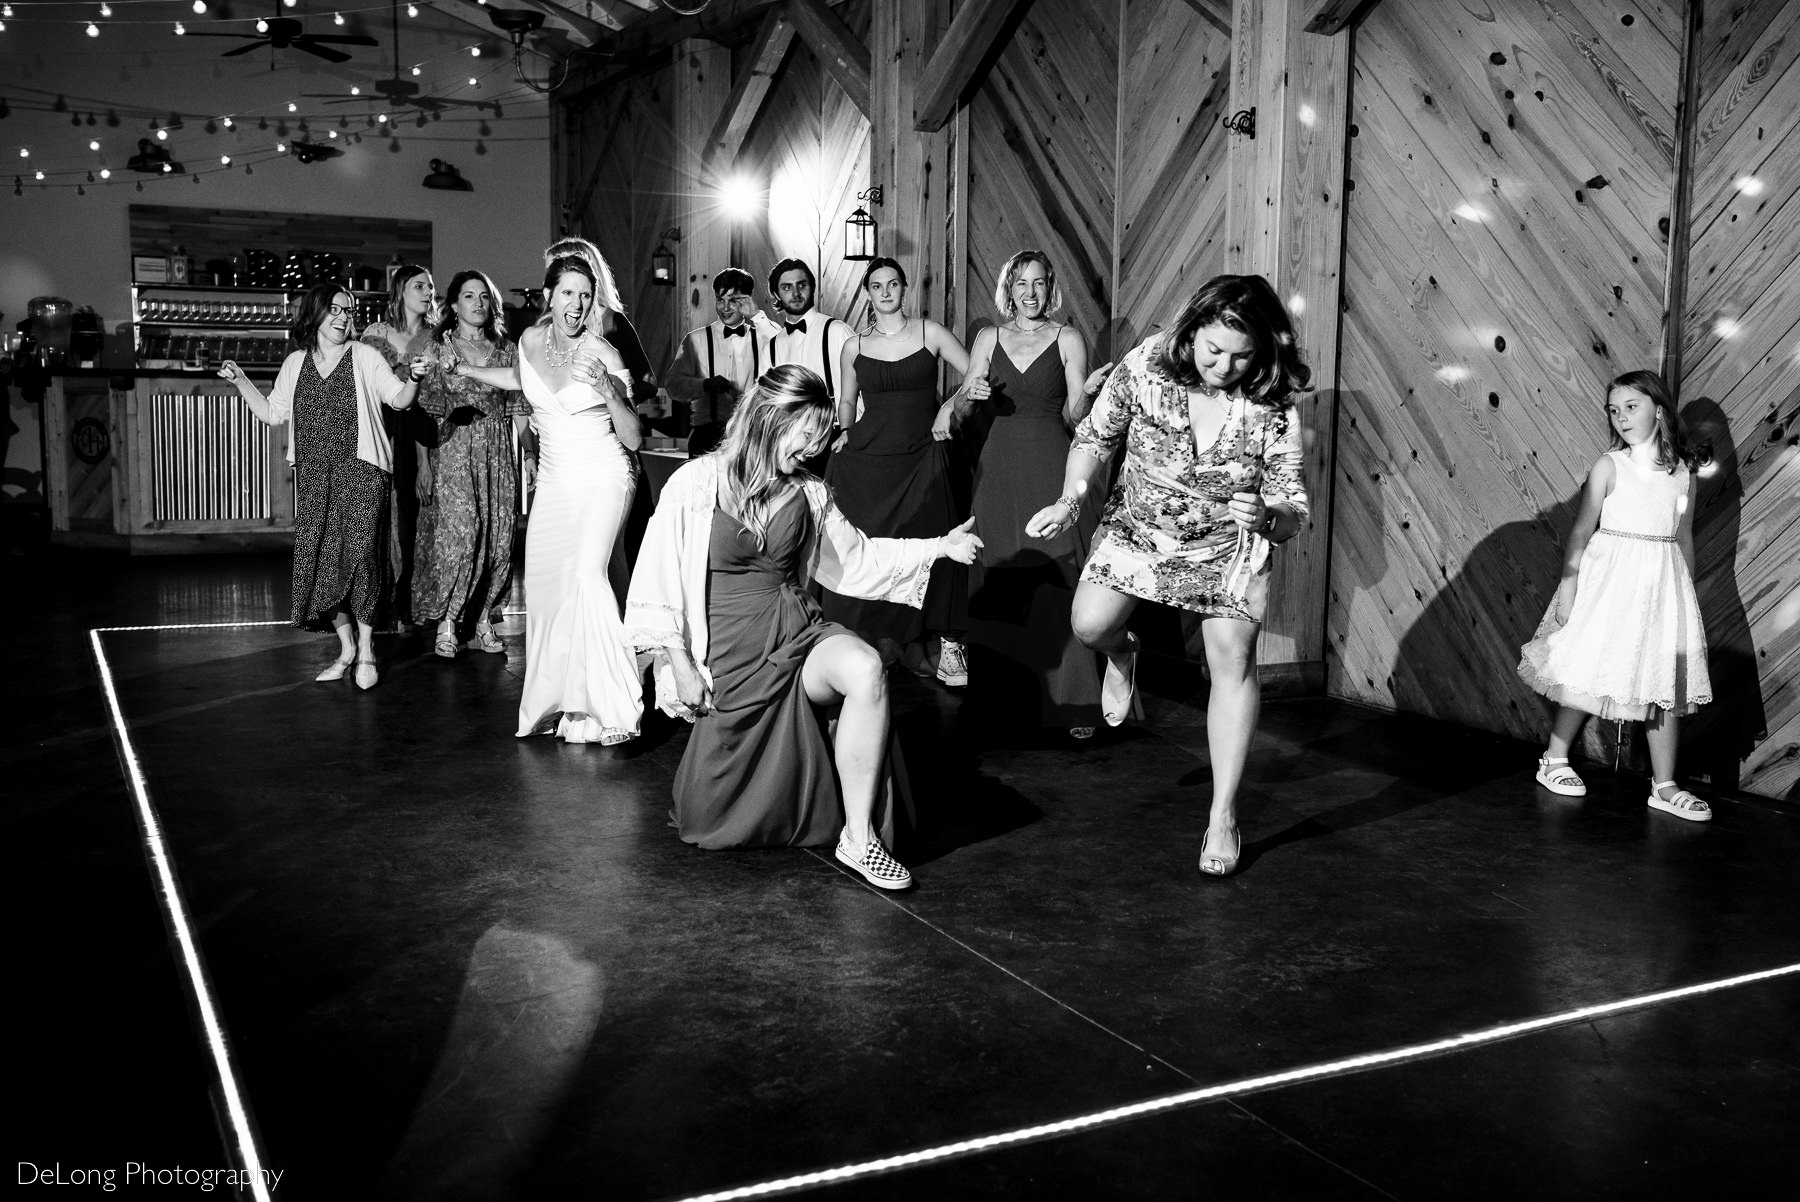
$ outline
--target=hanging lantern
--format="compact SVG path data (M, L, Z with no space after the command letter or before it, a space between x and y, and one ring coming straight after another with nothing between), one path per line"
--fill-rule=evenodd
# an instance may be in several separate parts
M678 242L682 239L679 227L672 227L663 232L651 259L651 283L658 286L673 287L676 281L676 257L667 245L668 240Z
M864 207L859 206L846 220L844 233L845 237L844 259L848 261L868 261L875 257L877 248L878 224ZM878 207L882 202L882 192L880 187L873 187L857 195L857 200L865 200Z

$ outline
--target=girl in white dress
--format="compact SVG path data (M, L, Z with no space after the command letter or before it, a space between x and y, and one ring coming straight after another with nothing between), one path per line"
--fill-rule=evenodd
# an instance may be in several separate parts
M1534 639L1523 647L1519 673L1528 685L1558 704L1548 747L1538 763L1537 782L1563 796L1584 796L1585 784L1568 762L1569 750L1587 716L1645 721L1654 776L1647 805L1693 822L1712 818L1708 804L1674 783L1679 717L1712 700L1704 635L1694 583L1693 514L1698 483L1693 468L1708 456L1689 447L1668 389L1656 372L1634 370L1610 383L1605 404L1614 445L1591 469L1567 544L1561 581Z
M626 391L629 380L617 351L585 327L597 289L592 267L580 257L563 257L552 261L544 277L545 317L521 337L518 366L483 368L457 362L452 371L497 387L522 390L529 404L538 453L524 455L527 486L535 474L536 490L528 522L525 577L528 618L525 677L517 735L552 733L570 743L621 743L637 735L642 711L641 681L634 652L625 639L619 606L606 570L633 495L635 474L631 453L641 442L641 428Z

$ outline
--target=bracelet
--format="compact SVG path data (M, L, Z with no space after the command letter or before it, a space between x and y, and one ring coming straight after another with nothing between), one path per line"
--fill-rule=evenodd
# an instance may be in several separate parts
M1069 511L1071 521L1080 515L1081 503L1078 497L1068 494L1059 497L1055 503L1065 506Z

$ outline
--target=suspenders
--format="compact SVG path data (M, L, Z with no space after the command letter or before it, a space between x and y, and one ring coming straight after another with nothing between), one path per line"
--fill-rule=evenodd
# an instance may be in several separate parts
M835 391L832 358L829 348L829 332L836 319L826 316L821 329L821 344L822 376L828 395L835 399ZM776 351L775 340L778 334L770 338L769 346L771 365L775 366Z
M706 377L710 379L718 375L715 362L715 340L712 322L703 328L706 336ZM760 363L761 348L755 336L755 331L752 327L744 336L750 345L753 363L752 384L761 377ZM826 382L829 389L829 376Z

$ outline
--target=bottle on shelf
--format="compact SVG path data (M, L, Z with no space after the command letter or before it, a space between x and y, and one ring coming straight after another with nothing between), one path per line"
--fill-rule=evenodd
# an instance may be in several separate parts
M190 277L190 261L183 246L177 244L173 249L169 257L169 281L173 284L188 284Z

